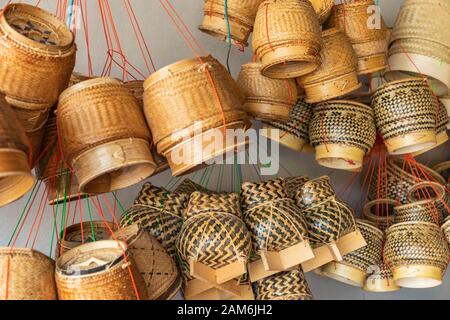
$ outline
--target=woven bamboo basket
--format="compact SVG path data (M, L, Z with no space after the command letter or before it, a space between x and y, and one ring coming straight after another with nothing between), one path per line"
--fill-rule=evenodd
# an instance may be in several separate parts
M423 182L430 181L445 185L445 180L440 174L424 165L417 163L417 169L409 165L401 159L397 158L389 158L387 164L386 173L380 178L376 169L369 189L369 200L384 199L390 199L398 201L404 204L409 203L408 193L411 188L418 183ZM378 182L380 179L381 185L386 187L379 187Z
M254 282L281 271L287 270L314 257L308 239L308 230L305 217L295 204L293 199L289 198L286 186L285 179L280 179L257 183L243 183L241 191L241 199L245 222L251 233L254 253L259 257L249 265L250 280ZM262 272L257 271L262 269Z
M366 281L363 289L367 292L378 293L386 293L398 291L401 289L394 281L394 276L392 272L384 262L382 262L378 265L376 265L369 269L369 274Z
M299 80L306 93L306 102L311 103L318 103L349 94L361 87L358 77L358 59L346 35L336 28L323 31L322 36L324 44L323 48L320 53L321 65L314 71L299 78Z
M242 106L243 98L236 83L224 67L213 57L209 56L198 59L183 60L168 66L151 75L146 81L144 85L145 90L144 94L145 110L146 117L159 153L166 157L172 170L173 176L179 176L203 167L205 162L246 145L246 141L227 143L223 134L224 129L244 129L250 126ZM216 146L221 142L222 148L209 148L214 141ZM214 89L211 82L211 78L214 83ZM225 139L220 141L219 136Z
M448 183L450 183L450 161L446 161L446 162L441 163L433 167L433 170L437 172L438 174L442 176L444 180Z
M201 280L208 280L215 285L220 285L239 277L247 272L246 267L251 251L251 239L250 234L241 218L239 196L233 193L227 194L213 194L194 192L190 197L189 203L184 215L184 223L177 241L177 247L180 259L188 264L189 276Z
M304 151L305 146L309 145L309 127L313 112L313 105L306 103L303 99L299 99L290 113L288 122L264 122L262 126L261 134L266 137L272 140L277 141L281 144L293 150L300 152Z
M309 1L312 5L318 17L320 25L321 24L323 24L329 17L333 8L334 2L334 0L309 0Z
M403 2L394 27L389 54L389 72L387 72L386 77L392 80L410 76L412 74L422 78L426 76L436 94L439 96L447 94L450 86L450 59L448 52L450 49L450 41L447 35L450 33L450 26L448 23L448 13L450 10L450 3L445 0L408 0Z
M262 3L259 7L254 25L253 46L254 53L261 62L263 66L262 71L263 75L273 78L295 78L309 73L317 69L320 64L320 58L319 53L323 44L318 18L310 2L306 0L269 0Z
M368 202L365 206L363 210L363 217L369 221L375 224L378 228L384 232L389 227L394 224L395 218L395 207L401 206L401 203L398 201L390 199L379 199Z
M326 28L339 27L348 37L358 57L358 70L360 75L364 74L368 74L383 70L387 68L387 54L389 38L390 38L387 28L381 16L381 26L370 26L371 22L374 22L373 11L371 8L376 6L374 0L361 0L343 3L334 6L332 13L325 26Z
M41 253L34 250L22 248L0 248L0 279L3 279L0 283L0 296L2 300L57 300L56 290L54 276L55 262Z
M133 225L119 230L111 240L114 238L122 240L127 244L129 252L135 264L136 268L142 276L146 285L147 291L147 300L171 300L180 290L182 280L174 260L168 254L155 238L151 236L148 232L136 225Z
M156 166L151 156L149 145L150 134L137 101L129 89L118 81L111 78L98 78L79 83L64 91L59 100L57 116L57 121L64 157L75 173L79 182L81 191L88 193L102 193L122 189L139 182L151 175L155 171Z
M69 251L63 255L57 260L55 277L59 300L147 300L147 291L143 278L137 270L128 250L127 251L125 243L118 241L105 240L83 245Z
M437 207L437 201L429 200L423 201L415 202L405 205L400 206L395 208L396 215L395 216L395 223L412 222L424 222L433 223L440 226L443 222L443 217L442 212Z
M232 43L241 46L248 46L248 39L252 31L258 7L264 0L231 0L227 1L223 0L206 0L204 6L204 17L199 29L204 32L222 41L227 41L230 36ZM225 2L227 3L227 7L225 9Z
M286 189L288 197L295 200L296 194L301 191L302 188L305 183L309 181L309 178L305 176L297 176L295 177L285 178Z
M448 216L447 218L442 226L442 230L446 238L448 244L450 245L450 219Z
M261 301L284 300L310 300L314 299L310 290L303 271L301 267L298 266L292 270L279 273L259 281L256 283L257 291L257 295L256 299Z
M441 103L443 104L446 109L448 116L448 120L449 120L447 124L447 130L450 130L450 96L445 96L440 98Z
M87 76L83 74L77 72L73 72L71 75L69 82L69 87L70 87L81 82L95 78L97 77L93 76Z
M313 115L310 125L310 138L312 146L316 148L316 160L323 166L336 169L353 170L357 170L362 168L364 158L372 148L375 142L376 136L376 130L373 110L368 106L359 103L348 101L332 101L323 103L314 108Z
M73 35L63 22L53 15L35 6L24 4L10 4L4 11L0 19L0 91L6 94L7 100L12 105L30 112L45 113L57 102L59 94L67 87L75 62L76 49Z
M375 112L376 123L381 135L390 154L397 155L407 154L417 152L436 145L436 117L439 106L437 101L429 87L421 79L409 79L391 82L379 88L372 96L372 106Z
M204 193L211 192L199 184L189 179L185 179L178 185L174 192L180 194L185 194L189 196L196 191L202 192Z
M131 225L136 224L143 228L156 238L173 259L176 259L176 240L181 230L183 219L182 215L186 208L189 196L185 194L172 193L169 191L154 186L147 182L143 187L131 208L126 211L122 217L120 225L124 227Z
M25 134L17 120L16 116L11 108L6 102L2 96L0 96L0 207L8 204L18 199L28 192L32 187L35 180L31 173L29 164L30 160L30 148L29 143Z
M433 223L419 222L406 222L391 226L386 232L387 236L384 252L386 263L392 271L394 275L394 280L397 285L401 287L412 288L427 288L439 286L442 282L443 275L447 267L450 256L449 253L449 248L440 227Z
M337 197L328 177L327 176L305 182L300 192L296 194L296 202L302 213L306 217L309 233L309 240L314 249L315 258L302 264L306 273L307 272L314 270L332 261L342 261L342 257L365 246L366 243L355 222L352 209L344 202Z
M356 223L364 238L368 245L343 257L343 261L339 262L331 262L321 268L321 275L331 278L343 283L358 287L364 287L368 273L373 266L381 264L382 260L382 256L384 233L370 222L362 220L357 220Z
M252 117L263 120L272 121L280 121L284 122L289 120L289 115L296 102L298 94L297 86L294 79L274 79L263 76L261 72L262 67L262 63L249 63L242 66L237 83L245 97L244 110Z

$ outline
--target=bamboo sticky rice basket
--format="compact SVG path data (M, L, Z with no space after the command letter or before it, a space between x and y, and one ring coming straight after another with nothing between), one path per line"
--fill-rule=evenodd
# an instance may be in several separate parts
M290 113L297 99L298 92L296 83L294 79L274 79L263 76L261 72L262 67L262 63L249 63L242 66L237 82L238 85L245 97L244 110L251 116L257 119L272 121L288 121Z
M69 251L63 255L57 260L55 277L59 300L145 300L147 297L147 292L145 284L123 242L110 240L105 240L83 245Z
M318 103L349 94L361 87L358 77L358 59L346 35L336 28L323 31L322 36L324 43L323 49L320 51L321 64L316 70L306 75L299 78L300 83L305 91L307 103Z
M73 169L78 179L81 191L88 193L102 193L122 189L139 182L151 175L155 170L156 166L151 156L149 144L150 134L144 120L142 112L136 99L130 90L118 81L111 78L97 78L76 84L62 93L59 102L57 116L60 138L65 160Z
M227 41L230 36L232 43L242 46L248 46L248 39L252 31L255 18L258 7L264 0L206 0L204 6L204 17L199 29L204 32L222 41ZM227 6L225 8L225 2Z
M189 196L196 191L206 193L210 191L199 184L197 183L196 183L190 179L185 179L178 185L174 192L178 194L185 194Z
M395 220L395 212L394 208L399 206L402 204L398 201L389 199L379 199L368 202L365 206L363 212L363 217L369 221L377 226L383 232L393 224Z
M388 83L380 87L372 96L372 106L375 111L376 123L381 135L390 154L399 155L412 153L420 151L436 145L436 118L439 106L438 101L426 83L419 79L409 79L401 80Z
M318 17L320 25L321 24L323 24L329 17L331 13L334 4L334 0L309 0L309 1L312 5Z
M289 0L285 1L275 0L269 0L262 3L259 7L256 18L254 27L253 44L253 50L258 59L261 61L263 66L262 71L263 75L273 78L295 78L309 73L317 69L320 63L319 53L323 45L318 18L310 2L306 0Z
M203 167L205 162L235 150L246 145L246 141L238 141L231 139L234 143L227 143L224 133L224 129L246 129L249 125L245 112L242 107L243 97L234 81L223 65L209 55L208 57L180 61L159 70L148 78L144 85L145 114L158 152L167 158L174 176L179 176ZM210 147L213 142L215 148Z
M54 276L55 262L41 253L34 250L22 248L0 248L0 280L0 298L3 300L57 300L56 290Z
M312 146L316 148L316 158L319 163L324 166L336 169L353 170L357 170L362 168L364 158L372 148L375 142L376 136L376 130L373 110L368 106L356 102L346 101L330 101L321 104L314 108L313 115L310 125L310 138Z

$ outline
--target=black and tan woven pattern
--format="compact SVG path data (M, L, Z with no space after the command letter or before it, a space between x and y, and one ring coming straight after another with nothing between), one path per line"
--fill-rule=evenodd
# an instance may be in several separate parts
M309 181L309 178L305 176L298 176L294 177L290 177L285 179L287 193L289 198L294 199L297 193L298 191L299 193L301 189L306 182Z
M363 212L363 218L366 219L377 226L380 230L384 231L392 225L395 221L395 213L394 208L401 205L401 203L397 201L389 199L381 199L368 202L364 207Z
M132 207L125 212L121 220L121 226L124 227L128 225L137 224L146 230L161 243L165 250L170 254L173 259L176 255L176 239L181 229L183 221L182 215L187 205L188 196L184 194L174 194L166 190L159 188L147 183L143 187L139 195L135 201Z
M450 217L447 217L442 226L442 230L444 234L449 245L450 245Z
M175 193L180 194L185 194L190 195L196 191L205 192L209 191L208 190L202 186L196 183L189 179L185 179L180 183L174 191Z
M187 209L184 214L184 219L186 220L193 216L200 214L212 212L224 212L232 214L242 219L242 217L239 200L239 195L236 193L221 193L220 196L211 196L211 194L197 191L191 194L189 202Z
M444 218L442 209L444 205L440 200L429 200L425 201L422 201L400 206L395 208L395 223L412 222L424 222L433 223L438 225L442 225Z
M297 193L296 198L296 203L302 210L303 214L306 218L309 231L309 240L313 246L319 246L330 243L351 232L356 230L355 222L352 209L344 202L336 197L335 192L330 183L329 177L323 177L306 182L303 187L301 192Z
M279 273L264 279L256 283L257 293L256 300L310 300L314 299L310 290L303 271L301 267L297 267L293 270Z
M301 211L295 204L294 200L290 199L286 191L286 185L284 179L279 179L260 183L244 183L241 192L243 207L245 208L243 212L245 222L251 233L255 252L266 251L281 251L285 249L307 240L308 234L308 230L305 219Z
M433 171L434 170L444 178L447 183L450 183L450 161L445 161L447 162L440 163L433 167Z

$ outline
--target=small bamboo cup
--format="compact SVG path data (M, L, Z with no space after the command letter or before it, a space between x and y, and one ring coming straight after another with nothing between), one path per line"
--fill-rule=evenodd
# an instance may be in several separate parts
M392 271L394 275L394 281L398 286L408 288L429 288L438 286L442 284L444 272L447 268L448 262L450 257L449 252L449 248L440 227L434 223L418 222L407 222L393 225L387 230L386 235L387 238L384 251L385 259L386 263Z
M237 82L238 85L245 97L244 109L250 116L260 120L273 121L280 121L284 122L289 120L289 115L296 102L298 94L297 86L294 79L274 79L263 76L261 72L262 67L262 63L249 63L242 66Z
M231 0L227 1L223 0L206 0L204 6L204 17L199 29L204 32L222 41L227 41L229 36L234 44L245 47L248 46L248 39L253 29L253 26L258 7L264 0ZM225 2L227 3L227 7L225 9Z
M377 19L377 12L371 9L376 7L374 0L360 0L340 4L334 6L332 13L325 26L326 28L335 27L339 27L348 37L358 57L358 70L360 75L373 73L387 68L387 53L389 37L388 30L381 16L380 26L376 25ZM369 24L376 23L372 26Z
M273 78L295 78L309 73L317 69L320 64L320 58L319 54L323 44L320 32L320 26L317 15L314 10L310 2L306 0L269 0L262 3L259 7L254 25L253 46L254 53L261 62L263 66L262 71L263 75Z
M197 59L184 60L165 67L153 74L145 81L144 88L145 113L158 152L167 158L174 176L179 176L203 168L207 161L246 146L248 141L237 141L229 137L224 137L224 130L228 136L229 132L237 129L246 130L250 125L242 106L243 97L237 85L223 65L212 57L208 56ZM212 143L217 147L211 148Z
M373 111L369 106L355 102L347 101L329 101L316 106L313 110L313 116L310 125L310 140L312 145L316 150L316 158L319 164L323 166L336 169L351 170L358 170L362 168L364 158L372 148L375 142L376 136L376 130Z
M432 92L423 80L410 78L405 80L396 81L388 83L380 87L372 96L372 106L375 111L376 123L381 135L390 154L395 155L400 155L418 152L436 145L436 117L439 106L437 101Z
M323 24L329 17L333 8L334 2L334 0L309 0L309 1L312 5L318 17L320 25L321 24Z
M401 203L398 201L390 199L379 199L368 202L365 206L363 212L363 217L375 225L384 232L389 227L394 224L395 218L395 207L401 206Z
M318 103L349 94L361 87L358 77L358 59L347 37L338 28L323 31L322 34L324 45L320 53L321 65L314 71L299 78L299 82L305 91L307 103Z
M132 259L126 247L125 243L118 241L106 240L96 242L83 245L69 251L63 255L57 260L55 277L59 300L147 300L147 293L145 284Z
M151 156L149 143L150 135L138 103L131 91L118 81L111 78L96 78L75 85L64 91L59 100L57 116L57 121L65 162L72 167L78 179L81 191L88 193L104 193L128 187L145 179L155 171L156 166Z
M54 276L55 262L51 259L41 253L34 250L22 248L0 248L0 279L3 279L0 283L0 296L2 300L57 300L57 296Z
M40 114L45 118L50 108L57 102L59 94L67 87L75 62L76 47L74 43L74 37L63 21L59 20L56 16L35 6L24 4L9 4L0 18L0 90L5 94L8 102L16 107L33 114Z

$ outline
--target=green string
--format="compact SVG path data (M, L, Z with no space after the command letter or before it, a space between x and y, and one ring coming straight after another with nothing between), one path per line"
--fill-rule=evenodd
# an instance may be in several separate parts
M50 248L50 253L49 255L51 256L53 252L53 246L55 239L55 235L57 232L57 219L59 212L59 201L56 202L55 210L55 214L53 224L51 241ZM59 195L60 194L63 176L61 175L58 180L57 191L57 195ZM64 162L62 162L61 165L61 171L62 171L64 164Z
M95 232L94 230L92 214L91 209L89 197L87 194L85 198L86 199L88 211L90 220L90 224L92 236L94 242L97 241L95 236Z

